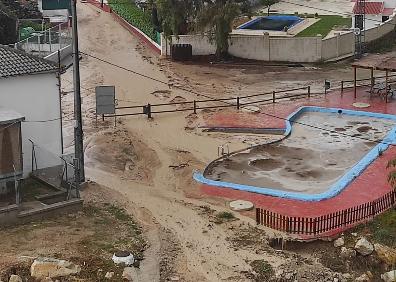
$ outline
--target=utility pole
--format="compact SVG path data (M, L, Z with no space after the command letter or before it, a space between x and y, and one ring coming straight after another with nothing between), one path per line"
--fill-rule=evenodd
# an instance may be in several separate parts
M354 29L355 27L355 57L356 59L360 59L363 55L365 51L365 32L366 10L365 11L366 4L366 0L357 0L355 6L356 4L356 11L354 16L355 18L355 24Z
M81 110L81 102L80 81L79 58L78 38L77 17L77 10L76 8L77 0L72 0L71 11L72 9L72 26L73 48L73 73L74 95L74 117L75 121L74 128L75 158L78 160L77 165L75 168L75 178L81 182L85 182L84 160L83 143L82 117Z

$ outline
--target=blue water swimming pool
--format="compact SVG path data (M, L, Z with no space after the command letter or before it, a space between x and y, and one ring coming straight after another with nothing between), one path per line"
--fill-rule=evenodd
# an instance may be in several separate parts
M259 17L248 22L238 27L238 29L260 30L282 31L286 29L285 28L289 29L303 20L303 19L297 16L279 15L275 15L271 16L267 16Z
M222 187L278 197L306 201L318 201L331 198L337 195L357 177L392 144L396 144L396 116L378 113L331 108L311 107L302 107L288 117L283 139L263 146L258 145L230 155L224 160L217 160L208 165L204 173L194 173L194 179L201 183L222 188ZM291 142L291 138L301 142L299 146L296 142L289 149L290 160L286 160L286 164L292 167L295 171L286 171L281 168L280 160L273 157L278 153L283 159L284 155L278 152L270 153L275 149L284 150L288 147L278 147L282 143ZM321 121L319 127L315 124L313 128L302 125L312 123L307 123L301 118L318 113L333 116L337 128L331 129L330 121ZM324 155L323 158L318 159L319 171L303 168L315 162L315 154L296 160L292 154L306 154L310 148ZM269 161L260 164L259 169L254 168L240 167L241 162L236 162L237 157L243 158L250 151L261 158L249 159L249 165L258 161ZM259 172L259 177L276 174L273 178L279 182L270 184L266 178L268 185L257 186L245 179L255 178ZM360 144L368 147L359 153L357 161L348 162L348 151ZM305 174L293 179L289 177L305 171L317 173L323 171L323 178L309 178L313 175ZM350 134L347 130L355 130L353 126L357 126L359 134L355 134L356 138L343 138L343 134ZM305 135L306 129L315 132L316 136L323 135L324 137L315 144L315 136ZM339 153L333 158L328 158L325 151L329 148ZM217 176L207 171L209 167L211 171L215 163L216 169L220 172ZM375 133L382 124L388 124L382 130L382 136ZM332 170L339 170L333 178L327 179ZM311 187L308 192L300 189L288 189L295 187ZM326 126L331 130L321 132L318 128ZM304 129L303 133L293 130L298 126ZM236 173L233 179L228 177L230 171ZM340 127L343 120L348 124L345 128ZM325 145L326 141L336 140L330 145ZM219 171L217 163L224 165ZM324 186L319 190L315 190L317 186ZM297 161L304 167L298 168ZM339 162L338 167L331 168L337 164L333 162ZM372 124L366 122L372 119ZM369 134L369 129L375 132ZM323 160L325 161L323 166L320 165ZM373 139L375 142L366 142ZM313 149L312 144L318 147ZM292 132L296 132L294 138ZM309 137L313 137L311 142ZM345 152L345 148L350 148Z

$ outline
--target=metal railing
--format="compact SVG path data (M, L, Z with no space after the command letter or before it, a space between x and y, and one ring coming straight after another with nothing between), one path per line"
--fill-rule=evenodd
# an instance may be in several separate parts
M177 102L165 103L151 104L132 106L126 106L116 107L116 114L112 115L107 115L104 117L117 117L130 116L145 115L151 119L153 114L157 114L190 111L196 114L198 110L225 108L235 108L239 110L243 107L251 105L258 105L275 103L282 100L292 99L307 98L311 97L311 86L304 86L304 87L260 93L251 95L226 98L185 101L186 102Z
M14 44L14 49L22 50L28 53L34 54L40 57L44 57L61 49L68 46L72 43L72 39L71 30L68 23L63 23L46 30L33 33L33 35L25 39Z
M51 167L60 167L59 174L56 178L60 180L56 188L65 189L67 193L67 200L74 198L80 198L80 182L76 179L75 175L75 171L78 166L77 160L73 154L60 156L56 155L29 139L31 143L32 147L31 156L32 173L33 175L41 170L51 169Z

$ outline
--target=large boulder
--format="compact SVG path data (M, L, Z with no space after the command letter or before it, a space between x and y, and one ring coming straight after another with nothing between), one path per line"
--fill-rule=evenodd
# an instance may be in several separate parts
M396 281L396 270L392 270L392 271L385 273L382 275L381 276L382 280L386 282L392 282Z
M23 281L21 277L17 275L11 275L10 279L9 277L9 282L23 282Z
M374 248L380 260L387 264L388 265L396 265L396 249L391 248L380 244L374 244Z
M339 238L334 241L334 247L336 247L336 248L344 246L345 242L344 243L344 238L342 237Z
M366 274L363 274L354 280L357 282L368 282L370 281L370 277Z
M358 240L355 246L355 250L360 254L364 256L370 255L374 250L374 246L365 238L362 238Z
M65 260L61 260L50 258L36 258L31 266L31 276L35 278L42 279L49 277L53 278L62 277L78 274L81 270L81 267L70 262Z
M351 249L344 247L341 248L340 256L341 258L346 259L350 259L354 257L356 257L356 251L353 249Z
M125 267L123 271L122 278L128 281L138 281L138 276L135 268L131 267Z

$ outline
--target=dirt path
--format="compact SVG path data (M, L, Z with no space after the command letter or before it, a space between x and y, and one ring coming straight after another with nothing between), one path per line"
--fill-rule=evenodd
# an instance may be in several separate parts
M144 117L132 117L119 120L115 129L112 121L100 122L97 129L94 123L94 98L93 87L100 85L115 85L119 104L132 105L174 100L193 99L196 95L180 90L171 89L166 85L142 78L84 55L81 65L85 141L86 171L88 178L119 193L131 212L143 225L150 247L146 252L140 273L141 281L164 281L171 278L183 281L251 281L251 261L265 258L272 266L279 266L286 258L270 249L259 250L265 245L261 240L254 251L247 247L235 247L231 239L242 230L250 230L255 223L250 217L236 214L238 220L222 224L214 223L217 211L228 211L225 200L203 199L191 176L194 169L202 169L205 164L217 157L218 146L230 141L230 150L236 150L246 147L239 135L229 138L219 134L206 134L196 129L200 115L176 114L164 115L149 121ZM284 73L286 69L274 70L241 69L212 68L199 66L177 65L158 60L133 37L115 22L110 14L106 14L87 4L79 4L80 51L167 82L194 89L212 96L233 95L237 90L246 94L279 84L278 78L275 72ZM62 76L63 89L66 93L63 98L64 116L71 118L73 98L71 93L72 69ZM65 122L65 137L68 150L72 149L72 123ZM295 77L297 70L291 69L282 76ZM312 75L299 73L303 81L309 80ZM264 234L271 236L271 232L267 230ZM268 77L263 83L263 74ZM291 78L291 85L296 81Z

